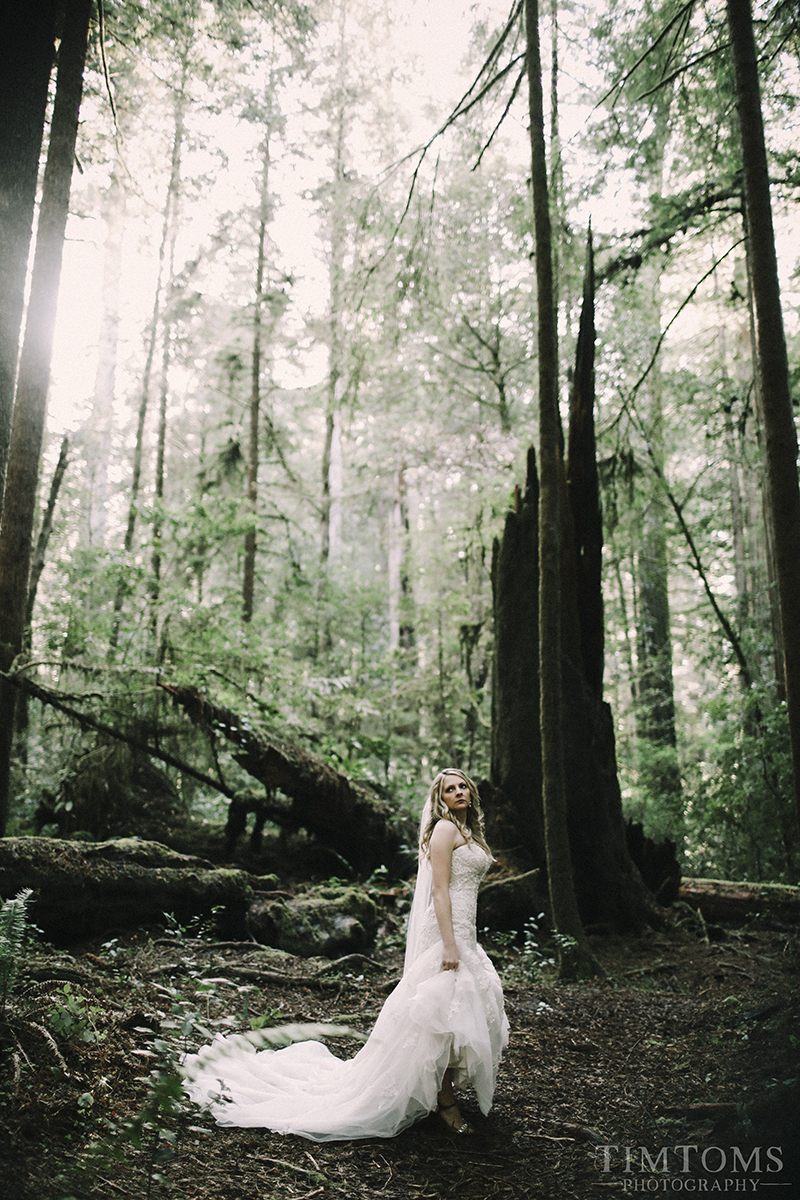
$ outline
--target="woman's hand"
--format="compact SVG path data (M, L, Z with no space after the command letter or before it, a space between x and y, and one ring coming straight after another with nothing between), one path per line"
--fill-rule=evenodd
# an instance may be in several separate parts
M441 970L457 970L459 966L459 953L456 945L454 943L451 947L445 946L441 966Z

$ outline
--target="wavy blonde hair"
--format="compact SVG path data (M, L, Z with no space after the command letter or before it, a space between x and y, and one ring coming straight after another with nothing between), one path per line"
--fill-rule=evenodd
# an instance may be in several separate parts
M484 818L476 785L464 772L456 768L446 768L434 777L424 811L429 811L429 815L420 831L420 853L427 855L429 851L430 840L434 827L439 820L449 820L464 833L468 841L475 841L491 858L491 853L485 839L484 826ZM471 805L462 824L447 806L443 796L443 787L445 776L456 775L465 782L469 790Z

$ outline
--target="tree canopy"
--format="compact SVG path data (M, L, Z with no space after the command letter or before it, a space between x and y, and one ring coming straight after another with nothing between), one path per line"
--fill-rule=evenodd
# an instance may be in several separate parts
M3 672L25 676L96 722L91 727L15 688L5 832L30 833L43 804L55 820L72 793L62 785L98 747L98 723L193 765L195 775L164 766L187 812L219 818L224 797L248 791L253 781L226 748L178 719L159 684L205 690L221 707L304 747L351 780L372 783L396 808L417 810L428 779L449 764L482 778L491 776L493 656L492 546L511 510L519 513L530 445L541 455L539 371L552 389L551 422L566 424L580 320L587 229L591 220L595 254L595 436L603 531L604 693L611 706L624 812L654 837L674 839L687 874L796 882L800 858L793 792L775 537L766 458L769 406L763 392L734 70L725 5L610 0L541 13L543 130L555 277L556 361L541 361L522 5L482 0L466 19L458 5L407 9L373 0L331 0L312 6L231 0L99 0L89 25L61 272L44 445L22 449L33 490L7 499L0 531L0 595L6 604L11 570L2 545L12 524L33 545L42 522L18 526L17 501L53 513L37 587L14 593L33 607L3 634ZM796 292L800 30L793 4L766 0L753 15L789 372L796 407L800 374ZM16 224L1 227L28 251L33 207L31 160L53 161L58 123L45 124L46 79L62 74L78 0L42 6L41 27L8 26L32 72L14 154L0 137L0 197L13 196ZM26 401L23 345L35 314L33 290L26 331L10 300L0 315L0 385L8 392L18 358L17 417ZM64 432L69 432L69 463L51 492ZM45 189L38 209L37 246L48 214Z

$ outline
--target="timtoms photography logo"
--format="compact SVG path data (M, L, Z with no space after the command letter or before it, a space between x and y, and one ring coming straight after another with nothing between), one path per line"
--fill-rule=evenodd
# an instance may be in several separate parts
M664 1146L653 1152L644 1147L602 1145L597 1148L602 1173L606 1176L614 1175L617 1188L621 1180L623 1193L688 1193L751 1194L765 1188L781 1188L791 1186L779 1178L783 1168L782 1148L778 1146L763 1147L711 1146L702 1149L696 1145Z

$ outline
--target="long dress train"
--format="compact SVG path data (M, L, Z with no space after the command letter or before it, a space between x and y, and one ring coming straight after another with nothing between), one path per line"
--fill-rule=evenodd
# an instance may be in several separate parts
M351 1060L340 1060L319 1041L298 1042L279 1050L255 1050L232 1038L219 1037L183 1062L184 1088L192 1099L208 1108L221 1126L262 1127L283 1134L294 1133L316 1141L392 1136L435 1109L444 1071L453 1066L456 1086L473 1085L482 1113L490 1111L501 1053L509 1040L500 979L476 938L477 888L491 860L480 847L471 841L453 851L450 887L454 930L460 958L458 971L441 971L443 947L432 903L424 910L418 953L385 1003L367 1042Z

